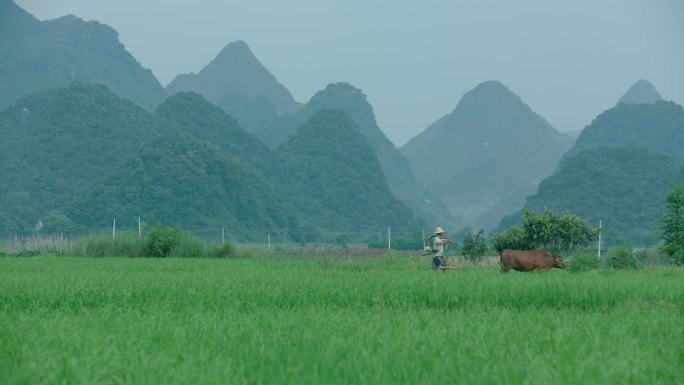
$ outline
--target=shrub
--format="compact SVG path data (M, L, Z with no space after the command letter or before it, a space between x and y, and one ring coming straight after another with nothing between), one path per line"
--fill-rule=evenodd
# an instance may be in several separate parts
M623 247L617 247L611 254L608 258L607 261L609 267L623 269L637 269L639 265L635 257L631 248Z
M568 267L570 271L576 272L580 272L593 270L598 268L599 260L595 252L591 251L587 251L576 254L569 262Z
M149 257L165 257L169 256L173 250L180 242L180 233L177 229L159 226L149 233L145 249L145 255Z
M339 246L343 248L348 248L349 236L345 235L340 235L335 238L335 243L339 245Z
M576 248L588 245L599 234L599 229L591 227L587 220L569 212L559 214L548 208L541 214L537 214L533 209L527 209L523 217L523 229L515 226L492 237L492 245L499 253L506 248L521 250L540 248L554 254L566 254Z
M137 233L127 232L121 232L114 238L109 234L91 235L76 241L75 250L75 254L90 257L112 257L116 256L137 257L144 255L145 241L138 236Z
M676 184L671 188L666 197L667 205L667 211L660 221L661 237L664 243L661 249L668 256L670 263L678 265L684 265L684 185L680 184Z
M231 243L227 243L217 247L214 252L214 257L219 258L234 258L237 254L235 245Z
M193 235L183 232L179 232L178 243L171 250L170 257L195 258L208 258L213 257L213 248L208 245L205 241Z
M482 261L487 248L483 228L475 236L471 233L466 235L463 241L463 245L461 251L464 258L466 260L473 263L478 263Z

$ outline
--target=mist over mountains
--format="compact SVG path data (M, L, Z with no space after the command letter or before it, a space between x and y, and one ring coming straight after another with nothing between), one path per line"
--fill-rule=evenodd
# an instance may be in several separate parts
M563 157L557 170L541 182L537 193L528 197L524 207L540 210L546 207L559 211L568 210L589 219L596 227L600 220L604 227L604 238L609 243L642 245L657 242L658 221L665 212L665 197L669 189L676 183L684 183L684 109L679 105L651 97L658 93L652 85L641 80L627 91L616 106L605 111L594 119L582 132L574 145ZM524 209L502 220L499 229L503 229L520 221ZM650 90L645 99L633 93L640 89Z
M166 88L169 94L174 94L180 91L193 91L202 95L231 115L241 115L242 110L249 109L261 102L265 103L268 107L262 112L280 114L292 112L300 107L286 88L259 62L245 42L241 41L236 41L229 44L208 64L197 74L180 74L168 84ZM239 122L247 128L248 126L238 118Z
M562 155L572 145L572 140L556 130L543 118L531 110L521 99L498 81L486 81L465 94L451 113L437 121L402 147L401 151L410 160L419 181L436 192L462 226L491 228L498 222L499 218L522 204L526 196L534 192L538 183L552 173Z
M150 70L143 68L137 60L130 55L119 41L117 32L112 28L94 21L86 22L79 18L71 15L48 21L40 21L19 7L11 0L0 0L0 65L0 109L4 109L21 97L31 92L50 86L64 86L73 81L106 84L113 92L134 102L151 111L166 98L166 92Z
M681 105L664 101L652 85L643 79L634 84L615 106L596 117L575 139L560 133L498 80L485 81L465 94L455 107L398 150L378 125L371 103L362 90L346 82L332 82L305 103L296 102L289 91L261 64L243 40L229 43L198 74L180 74L165 88L125 50L112 27L70 16L41 22L8 0L0 0L0 80L0 178L0 230L27 230L41 219L49 231L105 228L114 217L133 223L140 216L153 223L190 228L225 228L238 238L247 240L266 231L288 232L290 240L305 242L331 237L335 232L374 232L385 226L409 233L440 225L454 232L465 227L491 229L515 224L522 208L551 207L602 220L614 228L611 236L652 243L658 216L662 213L666 188L682 179L684 116Z
M616 105L624 103L627 104L649 104L664 100L652 84L646 80L640 79L630 87L627 91L618 101Z

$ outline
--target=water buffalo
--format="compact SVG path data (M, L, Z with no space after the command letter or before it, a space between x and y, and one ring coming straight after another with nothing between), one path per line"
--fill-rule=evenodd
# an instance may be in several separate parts
M544 250L517 250L505 249L500 252L501 260L502 272L505 273L512 269L523 272L532 271L547 271L553 268L559 268L563 269L566 267L561 257L557 255L548 255Z

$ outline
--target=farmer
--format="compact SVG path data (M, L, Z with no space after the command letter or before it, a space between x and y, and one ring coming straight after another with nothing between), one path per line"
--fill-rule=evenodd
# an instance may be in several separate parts
M435 253L434 257L432 259L432 269L433 271L437 270L440 266L447 266L444 257L444 244L451 244L452 240L448 237L444 237L444 230L438 226L434 232L434 236L432 240L432 244L430 246Z

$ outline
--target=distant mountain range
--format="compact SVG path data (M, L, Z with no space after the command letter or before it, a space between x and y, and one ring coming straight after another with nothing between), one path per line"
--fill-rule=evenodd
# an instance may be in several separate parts
M572 144L572 139L555 130L546 120L534 112L516 95L498 81L489 81L481 84L465 94L452 112L440 119L404 145L401 150L411 163L417 179L421 184L430 188L458 220L460 226L478 228L493 228L502 216L523 205L525 197L534 192L539 182L552 173L562 155Z
M167 87L169 93L191 90L203 95L237 120L240 125L272 148L278 147L294 135L300 126L322 109L340 109L348 112L352 119L359 125L361 132L372 145L380 161L383 172L387 177L393 193L418 215L430 223L452 224L454 220L435 196L426 191L416 182L408 162L387 138L377 125L372 108L363 92L347 83L331 84L315 95L304 105L297 103L286 88L257 60L245 42L237 41L227 45L214 59L197 74L178 75Z
M74 16L67 16L47 21L40 21L19 7L11 0L0 0L0 74L0 110L4 109L28 93L52 86L64 86L73 81L105 84L116 94L126 98L151 111L166 98L166 92L150 70L144 68L128 53L123 45L119 42L117 32L110 27L96 22L86 22Z
M63 231L107 228L116 217L120 224L134 224L140 216L148 223L157 223L189 229L226 228L233 238L252 239L287 229L290 239L303 242L325 236L321 231L376 232L378 226L390 226L398 231L410 231L425 225L391 192L372 147L346 113L338 110L317 113L277 152L272 151L253 136L240 128L232 118L197 94L184 92L171 97L153 114L110 92L105 86L73 83L66 87L45 90L22 98L15 106L0 113L0 162L3 166L3 183L0 187L0 228L26 232L40 219L47 229Z
M684 183L684 109L675 103L662 101L651 96L658 94L654 87L642 80L628 90L617 105L596 117L592 123L584 129L573 147L564 156L557 170L540 184L537 193L528 197L524 207L541 211L545 206L561 212L567 210L589 219L594 226L603 221L605 242L616 244L648 245L657 242L658 221L665 212L665 196L674 183ZM504 229L520 220L523 210L503 219L498 229ZM649 90L642 99L634 93L640 90Z
M486 81L465 94L456 107L398 150L377 125L373 109L363 91L347 83L331 83L304 104L296 102L288 90L260 63L242 40L229 44L197 74L181 74L165 88L125 50L112 27L70 16L40 22L10 0L0 0L0 162L3 172L0 187L0 230L27 231L41 218L47 230L74 230L106 227L113 216L132 223L139 215L150 221L187 228L224 227L242 239L263 238L263 231L279 231L300 242L334 236L331 232L376 233L378 225L409 232L440 225L454 231L468 227L493 229L502 217L523 207L568 209L592 219L603 219L609 238L645 242L653 237L668 185L682 179L684 116L681 106L663 100L653 86L643 79L634 84L614 107L601 114L574 139L561 134L499 81ZM499 228L515 223L519 213L503 219Z
M652 84L646 80L642 79L631 86L628 90L618 101L616 105L623 104L646 104L655 103L664 100Z
M289 184L298 202L298 212L317 223L324 229L342 229L349 232L360 229L378 228L378 223L394 223L397 229L418 229L426 225L420 220L410 220L412 213L403 203L394 196L387 181L383 176L382 167L371 144L362 133L359 126L346 111L335 109L321 109L305 122L301 128L286 142L278 148L277 153L289 175Z
M301 106L294 99L289 91L259 62L245 42L237 41L227 45L216 57L197 74L192 73L179 75L171 82L166 87L170 95L182 91L193 91L202 95L231 115L237 115L239 123L248 129L249 120L241 121L240 117L257 108L261 113L280 114L295 112Z

